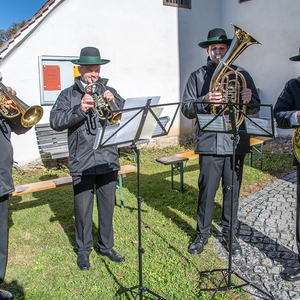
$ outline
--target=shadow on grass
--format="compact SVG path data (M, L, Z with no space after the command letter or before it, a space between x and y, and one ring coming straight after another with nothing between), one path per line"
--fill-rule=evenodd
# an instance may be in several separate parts
M23 300L27 299L25 297L24 291L22 286L17 283L19 282L15 280L10 283L3 282L0 286L0 289L7 291L8 291L12 294L13 294L15 298L13 299L18 300Z

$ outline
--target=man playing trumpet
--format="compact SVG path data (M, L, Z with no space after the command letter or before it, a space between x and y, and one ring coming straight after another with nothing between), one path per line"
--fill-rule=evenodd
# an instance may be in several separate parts
M98 49L93 47L84 47L80 53L80 58L72 61L72 63L79 65L80 77L75 78L75 84L72 86L62 91L57 100L50 113L50 124L53 129L59 131L68 129L69 163L70 174L73 180L74 202L76 247L78 255L77 264L80 269L86 271L90 268L89 258L93 245L92 226L93 222L92 218L94 199L94 190L95 188L98 211L98 241L96 246L101 255L108 256L109 259L116 262L123 262L125 258L113 249L114 243L112 219L114 210L115 196L119 166L119 160L117 147L107 147L94 150L93 147L98 129L102 127L104 120L98 119L93 111L94 105L94 101L92 96L85 92L86 86L92 83L99 83L106 87L102 97L112 99L116 102L117 106L121 109L124 104L124 99L117 93L115 89L106 86L108 80L99 77L100 71L100 66L109 62L109 60L101 59L100 53Z

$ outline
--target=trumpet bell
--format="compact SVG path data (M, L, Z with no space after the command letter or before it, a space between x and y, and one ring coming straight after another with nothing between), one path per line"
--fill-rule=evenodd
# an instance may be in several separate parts
M43 108L40 106L34 106L30 107L24 112L22 116L21 121L22 126L27 127L25 128L31 127L38 123L42 117L43 115Z

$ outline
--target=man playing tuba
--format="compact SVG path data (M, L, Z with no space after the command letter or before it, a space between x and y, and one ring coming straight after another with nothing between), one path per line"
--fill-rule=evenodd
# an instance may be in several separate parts
M221 219L223 239L226 249L229 250L230 237L229 230L230 226L231 204L231 189L229 188L232 184L232 160L233 146L232 135L226 133L200 132L197 123L195 126L195 147L194 151L199 154L200 175L198 180L199 192L197 216L197 237L190 246L188 251L192 254L200 254L207 243L208 239L211 235L210 229L212 224L212 220L215 194L219 187L220 180L222 177L223 200L222 221ZM195 113L193 102L223 102L223 98L222 93L218 90L210 90L210 84L215 70L219 63L219 59L224 57L229 48L232 40L227 38L226 32L220 28L209 30L207 40L199 43L200 47L206 49L208 55L207 64L203 66L191 74L187 82L183 97L181 110L185 117L192 119L196 118L196 114L207 114L211 112L212 106L205 103L198 105L198 109ZM238 205L239 193L242 180L243 166L245 156L250 150L250 138L244 135L239 137L236 151L234 179L234 198L233 217L233 234L232 255L242 254L242 250L236 238ZM244 77L246 81L247 87L237 91L244 103L251 103L260 104L259 96L254 83L248 72L237 66L231 65L231 68L241 73ZM248 106L246 114L256 114L259 110L258 106Z
M291 79L286 83L284 88L278 98L274 108L274 115L277 122L279 128L287 129L296 127L300 125L300 77ZM286 276L286 281L295 281L300 280L300 168L299 155L300 151L299 144L299 135L294 133L293 142L294 154L293 165L297 167L297 200L296 223L296 242L298 250L298 258L299 264L294 268L290 269ZM299 55L294 56L289 58L292 61L300 61L300 48L299 51Z

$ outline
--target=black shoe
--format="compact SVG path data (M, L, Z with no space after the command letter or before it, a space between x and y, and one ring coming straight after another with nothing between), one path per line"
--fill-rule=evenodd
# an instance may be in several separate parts
M204 247L208 242L208 238L205 238L200 235L198 235L195 240L190 246L188 250L189 253L192 254L199 254L203 251Z
M98 249L99 253L103 256L108 256L109 259L114 262L123 262L125 259L122 255L118 253L114 250L112 248L110 251L106 252L101 252L98 246Z
M288 281L292 282L300 280L300 263L297 267L290 269L288 273L287 274L285 279Z
M235 236L234 236L232 240L232 255L234 256L238 255L242 255L242 249L240 245ZM225 245L225 249L229 252L229 250L230 238L225 236L223 236L223 241Z
M10 292L2 290L0 290L0 300L13 300L14 298L14 297Z
M77 263L78 267L83 271L85 271L89 270L90 266L89 259L89 255L83 254L79 254L78 256Z

